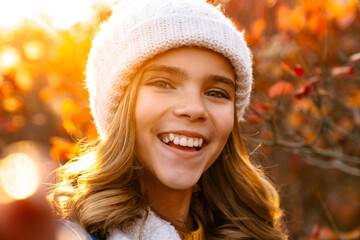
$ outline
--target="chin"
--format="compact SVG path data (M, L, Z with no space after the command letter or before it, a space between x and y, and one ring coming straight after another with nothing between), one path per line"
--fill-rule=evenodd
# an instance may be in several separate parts
M159 179L162 183L164 185L169 188L176 190L188 190L193 188L197 183L201 175L199 177L195 174L197 176L191 175L193 176L189 176L189 174L185 174L177 175L179 174L174 174L170 176L159 177Z

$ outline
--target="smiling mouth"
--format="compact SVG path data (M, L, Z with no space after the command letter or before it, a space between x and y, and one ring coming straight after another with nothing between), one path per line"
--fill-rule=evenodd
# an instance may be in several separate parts
M206 141L202 138L197 138L189 137L182 135L171 133L167 134L162 134L158 136L161 141L165 144L171 147L186 151L200 151L202 148L206 143Z

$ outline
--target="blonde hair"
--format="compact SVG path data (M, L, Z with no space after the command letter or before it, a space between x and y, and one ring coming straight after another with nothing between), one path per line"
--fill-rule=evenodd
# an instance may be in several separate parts
M260 169L253 166L248 157L240 133L239 127L236 123L234 128L222 153L210 168L204 173L199 182L201 191L198 194L196 201L200 201L203 206L201 220L204 224L209 239L265 239L269 240L282 239L287 239L282 223L282 211L279 205L279 197L276 190Z
M143 190L140 176L143 169L135 156L135 118L134 114L135 102L142 75L141 69L134 77L129 86L125 89L114 117L108 129L106 138L84 146L83 154L58 169L58 182L53 188L48 197L57 215L62 218L67 218L77 222L92 234L104 238L111 229L124 227L139 218L148 210L149 200ZM282 212L279 206L279 198L276 190L259 169L255 168L251 163L246 153L240 134L239 126L235 124L234 128L222 153L215 162L203 175L199 181L200 190L193 195L191 208L200 218L204 226L207 239L244 239L248 238L263 239L287 239L281 227Z

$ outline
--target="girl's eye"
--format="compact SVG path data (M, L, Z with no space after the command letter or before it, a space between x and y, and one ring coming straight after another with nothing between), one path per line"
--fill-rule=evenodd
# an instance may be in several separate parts
M230 99L229 95L222 91L216 90L212 90L205 93L206 97L207 96L218 98Z
M172 87L168 82L160 80L159 80L152 82L149 84L158 88L167 89L171 89Z

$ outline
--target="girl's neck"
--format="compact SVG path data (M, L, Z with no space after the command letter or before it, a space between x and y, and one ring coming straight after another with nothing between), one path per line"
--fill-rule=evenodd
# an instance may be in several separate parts
M192 193L192 189L180 190L170 188L164 185L156 179L151 177L153 181L146 181L147 183L151 182L151 184L147 184L143 187L149 199L150 206L155 213L165 220L169 221L174 225L176 229L184 232L188 232L193 230L194 226L193 220L189 212L191 200Z
M194 222L189 211L190 207L191 197L191 190L189 194L188 192L183 193L175 192L172 195L170 192L157 194L154 198L150 198L152 210L159 216L165 220L170 221L174 227L178 230L185 232L189 232L194 230Z

